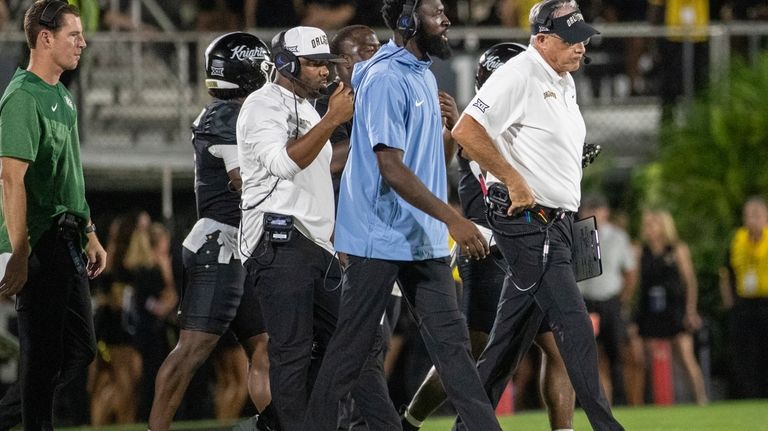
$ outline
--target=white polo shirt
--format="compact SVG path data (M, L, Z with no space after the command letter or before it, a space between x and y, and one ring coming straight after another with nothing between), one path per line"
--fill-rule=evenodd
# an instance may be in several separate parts
M526 51L509 60L492 74L464 111L463 115L470 115L482 125L493 140L504 158L521 174L533 191L536 203L548 207L575 211L579 208L582 172L581 161L586 128L576 100L574 80L568 72L562 77L554 71L533 47L529 46ZM500 182L490 172L487 182Z
M241 177L243 182L241 203L242 217L240 226L239 247L243 263L249 257L262 237L264 213L269 212L293 216L294 224L302 234L331 253L335 253L331 241L335 216L333 188L330 175L331 143L327 143L312 163L303 170L288 157L286 147L288 141L294 139L298 126L298 137L303 136L321 120L310 101L293 96L292 92L276 84L269 83L247 96L237 119L237 143Z

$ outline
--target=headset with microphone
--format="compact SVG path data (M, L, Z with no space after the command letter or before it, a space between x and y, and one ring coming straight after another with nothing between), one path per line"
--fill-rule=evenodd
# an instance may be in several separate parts
M541 5L537 14L534 20L534 34L539 32L539 27L545 27L548 29L550 29L552 25L552 14L556 8L558 4L562 2L562 0L551 0Z
M301 62L297 56L286 48L285 39L285 35L286 31L282 31L278 34L276 43L274 43L272 48L275 68L281 75L298 84L312 93L318 92L322 95L329 95L334 88L328 85L318 90L309 84L305 82L300 78L301 70Z
M285 37L286 31L282 31L278 34L277 43L273 44L273 56L276 69L284 76L290 79L296 79L300 76L301 64L297 56L286 48Z
M406 42L414 37L418 32L420 23L416 10L418 6L418 0L406 0L403 6L402 12L397 21L397 30L406 41Z
M551 0L541 5L532 25L533 27L532 31L534 35L539 32L541 27L545 27L549 30L552 26L552 14L556 8L563 0ZM582 58L583 63L587 65L591 63L591 58L585 55Z
M301 67L301 62L297 56L286 48L285 37L286 31L281 31L278 35L276 44L273 44L273 57L276 70L283 76L294 82L298 83L306 89L314 91L315 89L300 79Z
M51 29L55 29L57 25L56 24L56 19L58 15L61 10L68 6L68 3L60 0L54 0L48 2L43 9L40 16L38 20L39 24Z

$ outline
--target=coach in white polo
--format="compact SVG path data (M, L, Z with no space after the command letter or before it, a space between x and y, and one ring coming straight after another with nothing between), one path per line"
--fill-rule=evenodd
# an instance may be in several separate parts
M478 370L487 390L498 387L499 379L506 379L507 363L529 349L536 330L545 314L548 319L578 399L595 430L624 430L613 416L598 379L596 346L591 324L573 272L571 252L573 213L579 208L582 152L586 129L576 99L576 91L571 73L579 68L590 37L599 32L585 22L576 2L565 0L546 0L535 4L530 13L532 35L528 49L505 63L489 78L466 109L452 133L467 154L489 172L489 190L509 191L509 210L489 211L489 223L507 264L507 276L490 340L478 363Z
M353 103L352 91L341 83L330 97L327 113L321 119L308 99L317 98L328 84L328 63L338 58L330 53L326 34L318 28L297 27L280 33L273 41L272 57L278 74L275 81L250 94L244 102L237 121L237 142L242 182L241 218L239 245L242 261L248 273L246 282L255 285L269 338L270 382L273 406L282 430L299 430L305 414L310 360L316 329L314 316L324 316L318 327L323 328L328 339L335 324L335 311L328 311L326 305L334 301L323 285L328 270L338 270L331 241L334 223L334 200L330 169L332 149L329 138L334 129L351 118Z

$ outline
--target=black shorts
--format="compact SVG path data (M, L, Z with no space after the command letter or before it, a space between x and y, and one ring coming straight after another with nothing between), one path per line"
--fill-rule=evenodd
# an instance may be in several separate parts
M499 300L505 279L505 274L502 268L506 265L500 253L494 248L491 255L481 260L466 259L460 254L458 262L459 274L462 280L463 290L461 309L467 321L467 325L470 330L478 331L489 334L494 324ZM548 321L545 316L540 326L539 333L550 331Z
M217 349L222 349L239 348L240 346L237 338L231 330L226 332L221 336L217 345Z
M470 330L480 331L487 334L491 332L495 318L500 295L503 286L505 275L503 271L497 264L505 265L503 261L497 262L494 254L482 260L467 259L460 254L458 262L459 274L462 280L463 290L461 309L467 321L467 325Z
M232 259L228 264L222 264L218 262L219 251L221 247L216 236L212 234L196 254L183 248L184 279L178 316L181 329L205 332L222 336L231 325L232 330L240 340L265 332L259 302L254 292L244 291L245 271L239 260Z

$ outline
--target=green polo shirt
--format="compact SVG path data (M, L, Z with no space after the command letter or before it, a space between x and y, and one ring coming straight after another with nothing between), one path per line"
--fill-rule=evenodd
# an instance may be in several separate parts
M24 179L27 196L27 218L30 246L34 247L44 232L49 229L57 216L65 212L71 213L86 220L90 218L90 211L85 198L85 189L80 155L77 114L72 95L63 84L49 85L36 75L18 68L0 101L0 157L13 157L30 163ZM11 252L4 215L0 212L0 252Z

